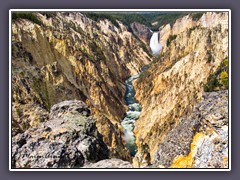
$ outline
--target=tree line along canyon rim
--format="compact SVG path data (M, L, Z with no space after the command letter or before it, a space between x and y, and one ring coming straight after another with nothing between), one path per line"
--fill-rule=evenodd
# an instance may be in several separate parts
M9 66L11 71L10 84L10 142L9 146L10 152L9 169L13 171L33 170L142 170L150 171L171 170L217 170L221 171L230 170L231 154L230 150L231 98L231 64L230 39L231 31L230 27L231 10L118 10L10 10L10 59Z

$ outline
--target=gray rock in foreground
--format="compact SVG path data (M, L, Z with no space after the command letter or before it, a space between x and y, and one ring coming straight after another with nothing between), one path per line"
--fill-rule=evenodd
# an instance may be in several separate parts
M65 168L82 167L85 162L96 162L100 160L108 158L108 149L102 140L101 136L98 132L95 124L95 120L90 116L90 111L84 103L80 101L75 100L71 101L65 101L55 105L51 109L49 121L43 123L37 128L32 128L21 134L16 135L12 139L12 168Z
M93 163L85 165L83 168L133 168L130 162L121 160L119 159L105 159L107 160L102 160L96 163Z
M204 93L204 98L201 102L196 105L194 110L190 116L181 119L181 120L177 126L169 132L164 140L159 146L158 150L156 154L156 161L153 165L154 167L169 168L167 167L184 168L228 168L228 91L220 91L216 92ZM192 141L195 136L195 142ZM178 161L175 160L179 157Z

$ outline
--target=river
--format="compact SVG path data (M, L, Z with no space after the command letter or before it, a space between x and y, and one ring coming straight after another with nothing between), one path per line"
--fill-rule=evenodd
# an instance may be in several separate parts
M128 110L121 124L123 128L124 132L124 137L123 137L126 143L126 146L130 151L131 156L134 156L136 153L136 149L135 136L133 132L134 128L135 121L139 118L142 109L140 104L139 104L135 98L135 90L133 86L132 81L138 78L149 66L150 65L147 65L142 68L140 73L132 76L125 81L126 86L125 101L128 106ZM150 47L152 51L153 54L155 55L159 54L162 48L162 46L159 41L159 34L158 32L154 32L150 40Z
M141 108L140 104L136 101L135 96L135 91L133 86L132 81L138 78L140 74L139 74L132 76L125 81L126 85L126 90L125 99L126 103L128 106L128 110L126 113L125 117L121 123L124 131L124 138L127 147L130 151L131 156L134 156L136 152L135 152L136 150L135 137L133 132L134 126L135 121L139 118L141 112Z

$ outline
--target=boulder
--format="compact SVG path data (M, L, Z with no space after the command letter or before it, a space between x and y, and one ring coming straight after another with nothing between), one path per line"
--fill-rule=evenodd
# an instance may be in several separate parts
M167 168L171 167L172 168L228 168L228 91L224 90L226 91L210 92L205 93L203 97L204 99L195 106L193 111L190 116L183 117L178 125L168 133L164 141L159 146L158 150L156 154L156 161L153 165L159 168L163 167Z
M114 159L110 159L102 160L96 163L92 163L85 166L82 168L133 168L130 162L121 160L122 159L118 159L112 158Z
M49 121L41 123L38 127L29 129L22 134L18 134L12 138L12 167L15 168L74 168L83 166L85 162L96 162L100 160L108 158L108 149L102 140L101 136L97 130L95 120L90 115L90 110L82 101L72 100L70 101L65 101L55 105L51 109Z

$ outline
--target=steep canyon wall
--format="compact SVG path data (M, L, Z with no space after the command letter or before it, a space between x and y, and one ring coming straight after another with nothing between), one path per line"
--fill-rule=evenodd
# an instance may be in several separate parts
M53 105L62 101L76 99L84 101L90 108L92 113L96 119L98 129L103 136L104 141L110 149L112 156L124 159L129 159L129 153L125 148L121 139L122 129L120 124L126 110L126 106L124 101L125 85L124 83L126 78L138 72L142 66L149 63L150 59L146 53L139 45L140 42L130 33L124 25L119 22L119 27L114 26L110 21L105 19L97 22L90 19L80 13L67 12L63 13L57 13L47 14L33 13L40 19L41 25L25 19L19 19L13 20L12 27L12 87L13 101L12 105L13 109L13 135L23 132L29 128L38 126L38 124L48 119L48 112Z
M222 62L228 58L228 13L217 13L207 12L197 21L192 20L191 16L186 16L177 20L173 26L167 25L160 28L160 42L164 45L161 53L151 65L149 69L135 82L136 97L142 106L142 112L140 117L136 122L135 127L136 143L138 147L138 151L134 159L134 167L142 167L155 162L156 157L156 153L160 144L164 141L168 133L177 126L181 117L192 114L191 113L195 104L201 100L204 90L204 86L207 82L208 77L215 72Z

